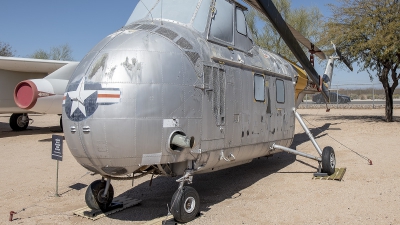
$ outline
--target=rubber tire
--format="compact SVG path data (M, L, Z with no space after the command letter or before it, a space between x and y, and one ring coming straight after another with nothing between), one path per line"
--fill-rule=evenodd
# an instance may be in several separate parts
M60 118L60 127L63 132L63 127L62 116Z
M101 199L101 195L103 194L106 184L106 181L97 180L93 182L92 182L87 189L85 195L85 200L88 207L92 209L97 210L99 209L104 211L105 210L109 207L112 202L114 196L114 192L113 187L110 183L110 185L107 196L105 199Z
M200 206L200 201L199 196L196 190L193 188L189 186L185 186L181 189L178 189L174 194L171 201L171 213L173 214L174 218L177 222L184 223L190 222L191 221L199 214ZM185 200L189 198L193 198L194 200L195 205L193 211L189 213L185 211L184 206L185 208Z
M26 130L29 124L29 122L25 123L23 126L20 126L18 123L18 119L23 119L19 117L21 117L24 115L20 113L14 113L10 116L9 123L9 124L12 130L17 131L21 131ZM29 117L28 120L29 121Z
M332 175L335 171L336 162L335 155L333 148L329 146L328 146L324 148L322 152L322 171L323 173L327 173L328 175ZM331 157L333 157L333 161L331 164Z

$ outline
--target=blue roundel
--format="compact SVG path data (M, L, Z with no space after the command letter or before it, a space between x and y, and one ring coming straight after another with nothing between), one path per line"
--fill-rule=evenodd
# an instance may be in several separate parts
M97 109L99 104L104 105L108 105L113 104L119 102L121 93L119 88L102 88L101 83L85 83L85 77L79 82L72 83L68 85L66 93L64 95L65 99L63 104L65 112L68 118L73 121L80 121L84 120L94 114Z
M84 78L78 83L70 84L67 89L66 97L64 106L65 108L65 112L68 118L73 121L80 121L84 120L92 115L96 111L98 107L97 100L97 91L101 89L101 84L95 83L86 83Z

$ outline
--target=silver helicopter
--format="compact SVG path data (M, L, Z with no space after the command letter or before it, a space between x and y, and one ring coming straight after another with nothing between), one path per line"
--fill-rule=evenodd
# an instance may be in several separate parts
M271 1L245 1L269 17L301 64L303 69L280 56L255 45L245 19L246 7L235 1L228 0L147 0L139 2L124 27L106 37L89 52L76 68L67 85L63 100L62 119L66 141L72 154L83 167L102 176L101 180L94 181L87 189L85 199L88 206L93 209L108 210L115 194L110 180L122 180L135 179L147 174L154 174L178 178L179 186L172 198L170 210L176 221L185 222L192 221L199 212L200 206L199 195L195 189L184 184L192 183L194 174L211 172L251 162L254 158L266 156L283 151L317 160L319 164L319 172L330 174L334 173L336 161L334 150L329 146L321 150L296 110L306 93L322 92L328 102L328 89L332 80L333 60L339 57L330 57L323 80L319 77ZM318 151L318 157L290 149L294 135L296 117ZM309 42L311 54L315 52L313 45Z

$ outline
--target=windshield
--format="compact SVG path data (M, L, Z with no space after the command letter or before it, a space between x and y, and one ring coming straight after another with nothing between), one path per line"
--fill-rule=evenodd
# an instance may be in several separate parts
M163 19L164 20L171 20L179 22L185 24L189 24L194 16L202 0L140 0L134 10L127 22L126 25L131 23L142 19L157 20Z

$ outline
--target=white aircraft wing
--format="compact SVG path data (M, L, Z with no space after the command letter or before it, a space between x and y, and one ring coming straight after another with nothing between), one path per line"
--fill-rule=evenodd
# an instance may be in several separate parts
M42 59L21 58L11 57L1 57L0 55L0 69L3 70L13 71L17 72L38 73L49 74L69 63L71 62L69 61L46 60ZM0 75L2 75L1 72Z
M25 80L37 79L41 79L45 77L64 66L68 64L72 63L77 65L77 62L63 61L51 60L33 59L27 58L5 57L0 57L0 113L25 113L33 110L22 109L18 107L14 100L14 90L18 83Z

